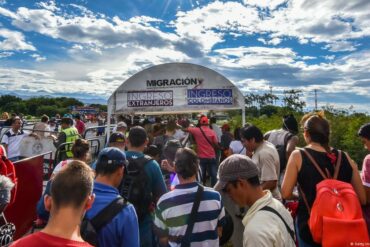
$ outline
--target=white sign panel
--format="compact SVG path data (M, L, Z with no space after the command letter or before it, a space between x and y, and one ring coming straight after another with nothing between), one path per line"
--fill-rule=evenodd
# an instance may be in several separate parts
M140 113L163 112L163 113L192 111L215 110L240 109L244 107L244 97L236 86L223 76L212 70L202 66L184 63L169 63L151 67L136 74L123 83L112 95L109 99L108 106L112 113Z

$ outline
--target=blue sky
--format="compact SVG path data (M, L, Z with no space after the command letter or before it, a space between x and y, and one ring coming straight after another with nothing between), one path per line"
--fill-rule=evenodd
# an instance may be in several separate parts
M330 104L336 107L370 112L370 0L250 0L228 1L184 0L111 0L46 1L0 0L0 94L12 93L24 97L39 95L76 97L86 102L104 102L115 89L132 75L150 66L170 62L188 62L207 66L226 76L244 92L263 93L268 92L271 85L275 94L282 95L284 90L299 89L303 91L302 96L310 108L314 105L313 91L317 88L319 106Z

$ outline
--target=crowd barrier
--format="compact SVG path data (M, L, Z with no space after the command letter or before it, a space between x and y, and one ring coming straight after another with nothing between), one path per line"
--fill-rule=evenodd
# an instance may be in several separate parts
M18 181L17 191L14 203L7 208L4 213L8 222L12 222L16 227L16 231L14 236L14 240L20 238L30 230L36 217L36 205L42 194L43 186L43 175L44 157L51 154L44 153L39 155L14 162L15 170L17 175Z

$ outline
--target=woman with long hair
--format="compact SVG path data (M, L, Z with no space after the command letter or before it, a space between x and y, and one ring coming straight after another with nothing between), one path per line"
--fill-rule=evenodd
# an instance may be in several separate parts
M71 159L66 160L62 161L55 167L51 176L50 179L47 184L44 192L39 201L37 205L37 212L38 218L36 221L36 227L41 226L47 221L49 216L49 212L45 209L44 200L44 196L46 195L50 195L50 190L52 181L55 175L70 163L73 161L81 161L85 163L88 163L90 153L89 152L89 144L87 140L81 139L77 139L73 145L71 150L73 154L73 158Z
M293 199L293 187L298 183L300 188L298 197L299 201L296 220L298 243L300 247L311 246L321 246L314 242L308 224L310 215L308 207L311 208L316 197L316 185L324 179L311 161L306 152L314 158L322 171L333 177L336 163L338 158L339 151L329 146L330 127L328 122L324 117L323 111L318 113L307 114L303 117L301 122L304 130L304 138L307 144L304 149L293 151L288 161L286 171L281 190L283 199ZM337 178L338 180L352 184L352 185L362 205L366 203L366 197L357 166L354 161L350 158L348 154L344 154L341 160L339 172ZM306 200L308 205L304 204Z

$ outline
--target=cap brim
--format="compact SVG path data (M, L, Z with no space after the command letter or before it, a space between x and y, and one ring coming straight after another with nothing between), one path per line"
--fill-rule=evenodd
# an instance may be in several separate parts
M219 180L215 185L214 188L216 191L222 191L225 187L227 184L227 182L224 182Z

